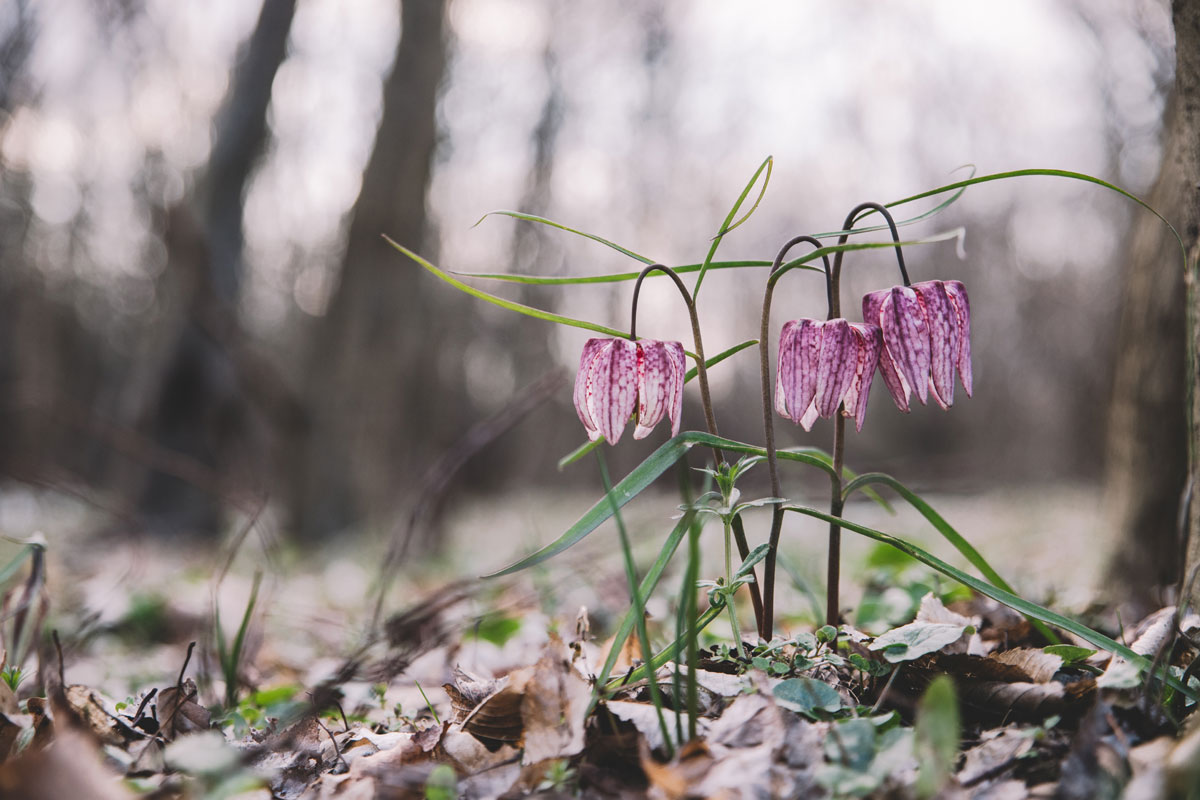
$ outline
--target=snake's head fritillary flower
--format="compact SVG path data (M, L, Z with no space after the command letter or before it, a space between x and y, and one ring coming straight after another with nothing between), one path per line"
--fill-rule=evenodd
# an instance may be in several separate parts
M930 393L942 409L948 409L953 403L955 371L968 395L972 396L972 372L970 352L970 305L964 285L958 281L940 281L934 280L873 292L864 297L862 303L864 319L881 327L883 336L883 347L879 361L880 372L895 403L901 411L908 412L910 396L915 392L923 405Z
M595 441L602 437L614 445L619 441L628 420L636 408L638 413L634 439L645 438L665 414L671 420L673 437L679 433L686 362L682 343L651 340L634 341L612 338L592 338L584 346L574 388L574 401L577 412L591 441Z
M781 332L776 389L776 409L781 415L798 423L808 432L818 417L831 418L844 403L844 416L854 416L857 431L862 429L870 387L882 347L881 332L877 325L851 323L844 319L838 318L826 321L803 319L785 323Z

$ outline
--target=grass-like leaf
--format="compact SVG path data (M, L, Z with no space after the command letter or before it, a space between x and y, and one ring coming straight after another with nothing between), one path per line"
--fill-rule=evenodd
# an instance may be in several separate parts
M454 271L447 272L462 278L497 281L527 285L538 285L547 286L615 283L635 280L642 271L626 272L582 277L562 276L542 276L514 273L470 273ZM751 267L756 268L767 268L772 265L772 261L754 260L714 262L708 265L709 270L718 270ZM679 275L697 272L705 265L696 263L671 267ZM654 272L647 276L647 280L667 277L665 273ZM817 267L808 267L811 271L818 272L824 271Z
M921 497L891 476L883 473L867 473L850 481L843 491L843 498L847 498L853 491L865 488L873 484L885 485L892 489L914 508L992 584L1004 590L1015 594L1015 590L1003 579L982 555L952 526ZM1035 618L1029 618L1030 623L1049 644L1058 644L1060 640L1047 626Z
M785 505L784 510L801 514L838 525L842 528L894 547L918 561L974 590L1023 614L1067 631L1099 649L1121 656L1144 671L1149 672L1153 668L1150 660L1112 639L1073 620L961 571L909 542L869 527L807 507ZM1193 701L1200 702L1200 695L1164 670L1158 673L1156 677Z
M702 264L692 291L693 300L697 298L704 278L715 255L725 235L746 221L758 207L769 183L771 173L773 165L773 157L768 156L759 167L746 185L724 220L718 232L713 239L708 252ZM760 175L764 175L765 169L765 174L758 197L749 211L742 217L735 222L733 221L754 186L758 182Z
M691 634L680 637L650 659L649 663L644 663L629 673L610 680L602 686L605 693L609 693L629 684L635 683L646 678L660 667L676 657L681 648L687 647L687 640L695 636L723 612L723 608L711 607L697 618Z
M761 455L765 454L765 449L695 431L682 433L664 443L615 486L612 493L617 508L621 508L639 494L689 450L696 445L718 448L725 451ZM538 564L576 544L612 516L612 505L606 497L595 504L573 525L555 541L521 560L501 570L482 577L497 577L513 573ZM778 452L780 458L814 466L831 475L833 468L820 458L807 451L791 450Z
M535 215L509 210L496 210L483 215L474 225L477 226L490 216L500 215L545 225L586 238L599 243L627 256L648 265L656 262L655 260L623 247L605 238L573 228L549 219Z

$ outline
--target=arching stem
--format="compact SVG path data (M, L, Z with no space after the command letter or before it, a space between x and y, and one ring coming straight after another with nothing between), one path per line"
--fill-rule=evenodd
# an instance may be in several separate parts
M837 627L840 621L840 551L841 527L831 521L828 536L826 624ZM830 516L841 517L844 508L843 485L845 419L842 413L844 406L840 406L835 416L832 461ZM865 202L852 209L846 218L842 228L843 232L838 241L839 247L847 242L853 226L862 212L872 210L881 214L886 220L893 238L900 272L904 285L909 286L910 282L899 243L900 239L893 217L883 205L872 202ZM835 255L829 279L830 289L830 319L840 314L840 280L842 259L845 251L840 249Z
M773 425L773 412L771 400L769 344L770 311L775 285L786 271L781 269L786 255L793 246L807 242L820 250L822 243L812 236L802 235L789 240L779 252L773 263L764 295L760 332L760 370L766 450L773 497L782 497L782 492L778 472L777 456ZM778 503L773 506L773 510L768 552L764 562L763 611L759 627L759 636L769 642L773 635L774 594L777 553L783 517L782 507ZM826 278L827 298L831 315L836 307L836 299L828 257L823 255Z
M674 270L662 264L652 264L642 270L635 282L631 307L630 339L636 341L636 326L638 301L643 280L652 272L662 272L672 279L685 302L690 318L696 355L697 375L707 430L712 436L719 436L710 393L700 326L695 302L683 282ZM733 519L734 537L741 559L745 560L750 552L743 524L740 515ZM761 625L763 614L763 603L757 582L751 582L749 588L756 620ZM713 451L717 466L726 463L723 452L714 446Z

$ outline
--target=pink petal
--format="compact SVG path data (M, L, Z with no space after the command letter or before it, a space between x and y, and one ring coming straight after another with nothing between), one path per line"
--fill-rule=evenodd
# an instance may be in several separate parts
M646 340L638 343L638 420L634 432L634 439L644 439L665 414L669 414L672 421L672 435L677 434L682 400L683 372L682 367L684 362L683 349L681 343Z
M892 357L886 346L881 346L879 361L879 370L886 386L897 408L905 413L910 413L909 399L911 392L910 386L898 372ZM890 294L890 290L881 290L864 296L862 304L864 322L876 326L881 325L881 310L884 300Z
M821 417L830 418L836 413L846 392L854 378L857 366L857 346L854 335L845 319L838 318L825 322L821 330L821 340L820 355L817 370L817 384L815 394L816 408Z
M928 327L930 351L930 379L935 401L945 410L953 404L954 381L959 352L960 324L958 316L945 290L943 282L934 280L917 283L912 287L917 293Z
M584 426L590 440L595 441L600 435L597 426L589 411L587 399L587 388L588 378L598 354L611 343L612 339L591 338L585 343L582 353L574 387L574 405L580 420Z
M850 327L855 337L857 348L856 371L852 382L844 398L845 415L855 417L857 432L861 430L865 418L867 403L871 386L882 348L882 336L880 328L876 325L851 323Z
M973 379L972 372L970 338L970 308L968 296L964 285L958 281L945 281L945 289L959 322L960 332L957 360L958 374L968 397L972 397L972 385Z
M585 394L588 411L592 419L596 421L600 434L611 444L616 444L619 440L626 423L633 412L637 401L637 344L631 341L622 339L610 339L606 348L597 354L586 380Z
M930 363L929 331L917 293L910 287L896 286L891 289L881 306L880 319L884 342L897 368L898 373L905 379L911 389L916 391L922 404L926 404Z
M776 399L776 408L786 418L798 422L812 400L816 391L817 379L817 368L820 355L821 327L823 323L808 318L786 323L781 331Z
M807 409L798 421L805 431L811 431L813 425L818 417L818 413L815 401L810 403Z

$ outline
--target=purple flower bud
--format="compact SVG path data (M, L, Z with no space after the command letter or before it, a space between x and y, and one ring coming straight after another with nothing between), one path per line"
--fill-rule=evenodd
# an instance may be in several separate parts
M618 442L629 418L637 407L638 419L634 432L634 439L645 438L665 414L672 422L672 437L679 432L686 361L682 345L678 342L647 340L635 342L624 339L594 338L585 342L574 390L574 405L591 441L596 441L602 436L612 445Z

